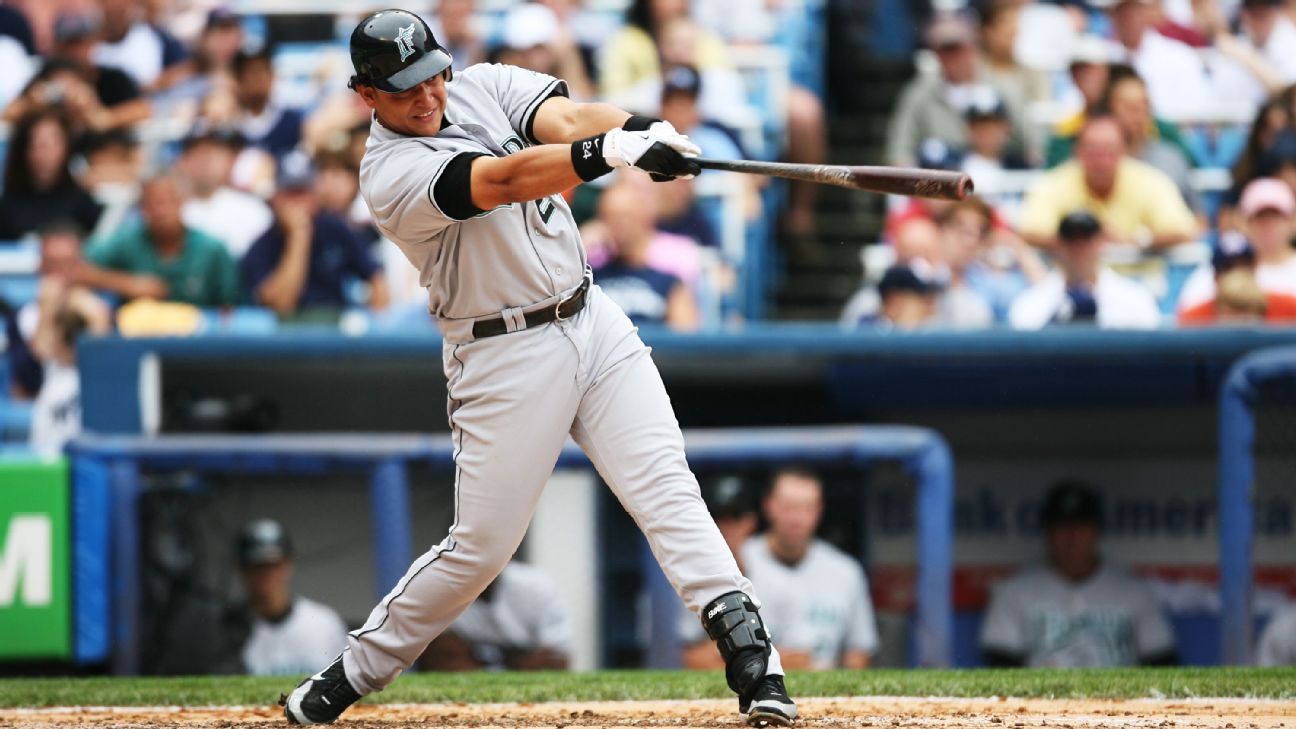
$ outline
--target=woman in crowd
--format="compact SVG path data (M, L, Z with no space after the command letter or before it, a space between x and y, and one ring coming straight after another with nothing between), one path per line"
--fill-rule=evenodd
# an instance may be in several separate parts
M48 222L69 218L87 231L94 230L103 208L72 176L69 165L72 147L70 124L66 115L56 108L46 108L30 112L18 120L14 126L4 169L4 192L0 199L0 241L10 241L32 233Z

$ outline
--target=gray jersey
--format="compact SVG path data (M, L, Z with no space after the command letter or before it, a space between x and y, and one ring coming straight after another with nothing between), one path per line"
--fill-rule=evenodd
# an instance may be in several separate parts
M1146 582L1120 569L1103 566L1090 579L1078 584L1066 580L1047 567L1032 568L995 586L982 628L980 641L983 648L1023 656L1028 667L1092 667L1137 665L1142 659L1170 652L1174 647L1174 635L1157 599Z
M445 126L433 137L407 137L373 122L360 171L360 190L382 235L393 241L420 272L420 283L429 290L429 308L448 342L469 340L472 320L509 315L505 310L549 304L582 282L586 258L571 211L560 195L502 206L465 220L455 220L438 207L432 190L449 161L462 152L502 157L537 143L529 134L538 107L554 94L566 95L565 81L507 65L477 64L457 74L447 86L448 99Z
M875 652L879 646L872 604L864 571L856 560L829 544L817 539L812 542L804 558L795 565L786 565L773 555L764 535L747 540L741 551L744 572L762 596L761 614L784 650L809 652L812 669L821 670L839 666L842 654L847 651Z

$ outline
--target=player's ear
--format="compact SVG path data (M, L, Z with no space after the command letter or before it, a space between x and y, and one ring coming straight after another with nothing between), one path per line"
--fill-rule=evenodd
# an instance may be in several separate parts
M374 109L376 105L376 98L377 90L372 86L365 84L356 84L352 86L369 108Z

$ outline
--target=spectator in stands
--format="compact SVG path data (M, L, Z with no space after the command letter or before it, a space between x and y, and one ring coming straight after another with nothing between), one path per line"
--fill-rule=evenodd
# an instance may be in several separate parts
M939 139L954 149L966 149L968 141L965 113L984 85L992 86L1006 105L1013 129L1009 150L1030 160L1038 159L1040 145L1025 115L1024 102L1011 90L1002 87L988 77L980 63L976 32L971 23L961 16L944 14L933 20L926 33L926 43L936 54L941 67L938 75L921 75L910 82L901 93L888 127L886 157L893 164L912 166L918 161L920 144L931 138Z
M1292 247L1293 236L1296 232L1293 216L1296 212L1296 198L1289 185L1273 178L1261 178L1250 183L1243 192L1240 209L1246 220L1247 235L1255 257L1255 278L1261 290L1267 293L1296 297L1296 251ZM1180 295L1178 306L1180 312L1192 309L1212 299L1216 294L1215 271L1208 267L1202 267L1193 273L1185 283Z
M1038 329L1054 324L1093 324L1100 328L1125 329L1151 329L1159 326L1161 318L1155 297L1141 284L1117 273L1102 263L1102 252L1108 236L1094 214L1082 210L1068 215L1060 222L1057 237L1059 242L1054 250L1058 268L1018 296L1009 310L1009 322L1016 329Z
M294 593L292 587L294 564L292 542L285 528L273 519L257 519L245 525L238 536L236 551L252 624L250 633L241 650L242 664L247 673L255 675L282 675L305 674L317 669L311 667L341 652L346 646L346 624L332 608Z
M1113 61L1118 52L1108 40L1092 35L1083 35L1076 39L1069 65L1069 74L1077 96L1078 110L1055 125L1050 136L1046 153L1046 165L1052 168L1071 158L1075 140L1089 114L1097 109L1109 83Z
M1030 243L1043 247L1055 247L1061 218L1076 210L1091 210L1097 217L1110 240L1144 247L1161 248L1191 240L1199 233L1198 223L1172 180L1155 168L1128 155L1123 133L1119 124L1111 116L1092 116L1086 120L1077 142L1075 159L1047 173L1032 185L1027 193L1020 222L1021 235Z
M320 152L314 159L316 172L313 187L315 198L321 212L336 216L345 221L349 229L365 244L371 244L380 237L374 224L368 207L359 195L358 167L354 164L351 157L345 150Z
M150 106L130 77L118 69L99 65L94 61L93 52L99 37L98 19L88 15L65 14L59 16L54 27L55 50L20 96L9 105L4 114L4 121L12 121L36 108L53 105L65 108L76 130L100 130L124 127L149 118Z
M982 87L965 112L968 134L968 147L961 156L959 167L976 181L977 186L987 190L1001 190L1007 187L1005 171L1028 169L1028 164L1024 158L1008 149L1012 128L1007 108L994 90L988 87ZM1009 192L991 193L983 197L1000 215L1015 220L1020 204L1020 196Z
M662 36L673 21L688 19L688 3L681 0L634 0L627 9L626 24L603 45L600 55L600 95L606 98L623 101L636 110L648 111L659 95L657 85L662 77ZM688 55L692 58L674 58L674 63L692 66L704 74L714 69L732 69L732 63L723 40L712 32L692 26L693 36L688 43L676 42L672 46L693 45L682 54L678 48L672 48L671 56ZM704 110L710 106L704 102Z
M1176 651L1171 627L1148 584L1122 569L1106 562L1098 552L1102 515L1098 496L1092 486L1072 479L1056 482L1046 495L1040 517L1047 545L1047 565L1028 569L994 586L979 640L987 664L994 666L1057 667L1099 667L1174 664Z
M1234 231L1223 233L1212 257L1215 293L1210 299L1198 305L1181 310L1178 315L1179 324L1187 326L1206 325L1220 323L1296 323L1296 296L1265 292L1257 281L1255 251L1243 235Z
M1215 89L1202 58L1188 45L1158 33L1154 27L1156 19L1156 0L1101 0L1098 4L1108 7L1115 39L1120 45L1122 59L1129 63L1147 83L1153 108L1158 115L1171 117L1187 115L1201 116L1209 111L1214 103Z
M61 455L64 445L81 431L81 413L76 355L76 340L83 334L102 335L111 331L111 313L105 303L91 291L77 282L82 240L80 230L73 223L54 223L42 229L42 274L37 302L37 321L29 348L42 365L42 382L33 407L30 446L45 458Z
M487 49L475 13L475 0L441 0L436 6L436 17L430 20L429 24L437 41L450 52L453 60L453 69L457 71L487 60Z
M767 531L748 540L741 549L745 572L763 601L762 616L780 637L780 651L785 668L819 670L835 668L866 669L879 644L866 575L857 560L815 536L824 507L822 483L816 473L794 468L777 471L762 502L762 511L769 525Z
M1256 664L1263 666L1296 666L1296 605L1290 605L1275 612L1260 637L1256 650Z
M243 280L254 302L272 309L281 316L300 315L337 316L348 304L346 285L352 280L367 282L370 288L369 306L378 311L388 305L387 282L380 267L371 256L366 242L362 242L339 216L320 210L313 188L314 170L308 157L299 152L283 158L273 201L274 223L250 248L240 263Z
M908 262L891 266L883 274L876 287L876 309L855 317L851 323L855 325L872 325L882 330L910 331L937 325L937 317L940 295L944 289L946 273L922 259L914 259Z
M94 57L96 62L105 66L115 67L127 72L141 89L156 89L166 70L185 60L187 53L182 45L167 32L148 23L144 13L143 3L133 0L99 0L103 21L101 43L95 48Z
M693 67L675 66L667 69L663 81L661 104L661 117L704 149L707 156L720 159L741 159L745 156L728 132L703 120L698 102L701 88L701 77ZM676 180L663 184L656 190L661 208L658 226L662 231L692 238L700 244L713 247L719 244L717 231L694 202L692 180ZM741 176L747 196L744 202L745 218L751 218L759 211L758 180L750 176ZM729 174L720 171L704 171L702 175L718 175Z
M149 178L142 184L140 202L141 224L132 225L88 246L83 281L92 287L110 292L124 299L150 299L180 302L199 307L232 307L241 301L238 273L233 260L221 242L184 224L182 217L184 198L180 183L173 177L164 174Z
M1267 171L1267 159L1276 142L1294 126L1293 112L1283 98L1274 98L1262 105L1257 112L1250 127L1245 148L1231 169L1232 187L1227 194L1219 212L1218 226L1222 230L1243 230L1246 217L1237 215L1236 206L1246 185Z
M104 186L123 186L136 187L143 174L143 157L140 145L135 135L130 130L120 129L84 135L80 141L80 150L85 163L85 170L81 176L81 181L88 189L95 191Z
M426 670L441 671L496 670L564 670L568 668L571 648L571 624L567 611L552 580L542 570L514 560L506 565L500 574L442 635L431 643L421 659L420 667Z
M1028 279L1014 260L1002 269L993 268L985 262L988 257L990 241L995 234L992 210L982 199L974 197L957 203L943 212L939 220L941 232L941 262L948 271L948 282L939 296L935 326L957 329L985 328L1005 319L1012 300L1026 288ZM1042 266L1031 251L1021 250L1020 257L1028 259L1027 267L1033 266L1039 277L1043 276ZM1019 240L1016 249L1025 249Z
M183 141L178 168L186 183L188 196L184 204L183 214L184 224L222 242L231 256L237 260L270 227L273 217L269 207L258 197L231 187L229 183L232 170L243 141L238 132L228 127L209 126L199 123Z
M1237 36L1233 35L1225 17L1219 12L1207 14L1215 21L1208 30L1212 33L1215 48L1233 63L1222 69L1218 66L1214 69L1223 79L1216 84L1227 84L1233 96L1258 104L1296 82L1296 26L1286 8L1287 0L1242 0L1238 26L1242 32Z
M1159 170L1172 180L1191 209L1197 211L1205 209L1202 197L1193 187L1191 181L1191 158L1177 130L1171 139L1160 135L1160 126L1152 114L1146 84L1131 68L1128 73L1115 73L1099 107L1112 115L1124 134L1128 154L1134 158L1144 162Z
M653 249L659 249L658 256L670 256L672 250L696 245L691 241L661 233L654 227L657 212L654 198L635 183L619 181L603 193L599 200L597 225L591 236L608 248L612 258L595 268L595 279L606 294L623 309L636 324L661 324L683 331L692 331L700 325L700 314L692 292L680 277L653 265Z
M585 77L593 80L599 78L596 69L596 58L598 50L619 23L596 10L592 12L584 7L585 3L580 0L538 0L540 4L548 8L554 13L559 25L559 30L556 42L559 48L574 47L580 56Z
M563 30L554 11L541 3L527 2L511 7L505 18L502 47L497 54L498 62L517 66L563 79L567 83L570 98L580 101L593 100L596 91L579 48Z
M0 75L0 108L5 107L21 93L36 70L37 60L32 42L31 28L22 14L13 8L0 4L0 68L4 68L6 72Z
M167 70L163 84L166 88L160 103L167 106L169 113L182 119L192 117L201 101L217 93L223 98L234 93L233 67L235 58L242 47L244 38L241 22L238 16L222 6L206 11L206 21L194 43L193 56Z
M72 151L71 130L68 118L57 106L35 110L18 119L13 127L5 162L3 193L0 197L0 241L11 241L34 232L45 224L57 220L70 219L85 230L92 230L98 222L102 208L72 176L69 163Z
M238 130L250 146L259 148L279 159L297 147L301 140L302 114L296 110L280 107L272 98L274 75L271 54L267 48L256 52L240 52L236 55L233 66L239 110Z
M664 68L678 65L694 67L701 76L700 110L705 118L733 127L741 125L748 107L743 92L741 80L734 72L733 64L723 40L716 34L699 26L688 17L689 4L680 0L634 0L628 9L626 26L606 44L602 52L600 64L600 91L604 97L627 108L651 114L653 105L659 100ZM826 157L827 134L822 103L813 93L794 84L790 89L785 112L788 147L783 155L791 161L809 164L821 163ZM783 221L784 231L796 241L812 234L814 229L814 204L818 190L813 184L796 184L791 187L790 202Z
M37 335L41 321L63 324L69 320L59 317L56 308L41 309L43 305L51 302L62 308L80 312L87 324L98 333L101 318L110 320L103 304L96 307L82 295L90 292L79 283L82 260L83 232L72 220L57 220L42 226L40 233L39 292L36 299L23 303L17 311L7 302L0 298L0 313L5 321L5 356L8 361L12 394L24 399L34 398L41 392L47 362L53 354L66 354L57 348L60 340L48 336L56 331L54 327L46 327L44 341L37 347ZM71 419L60 416L45 422L50 426L56 421L71 425ZM63 432L51 427L46 433ZM40 442L48 440L43 435Z
M1024 3L1019 0L986 0L979 15L981 44L984 50L983 71L987 79L1011 91L1016 97L1028 102L1041 102L1050 100L1051 94L1048 77L1041 71L1027 67L1018 62L1016 56L1016 43L1019 31L1019 19Z

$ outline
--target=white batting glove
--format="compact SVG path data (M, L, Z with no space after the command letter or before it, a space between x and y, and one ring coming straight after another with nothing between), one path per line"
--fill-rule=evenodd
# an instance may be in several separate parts
M612 167L629 167L634 165L653 144L661 140L648 131L628 131L620 129L614 129L607 132L604 136L601 148L603 156L607 164Z
M651 134L656 134L659 140L685 156L695 157L701 155L701 149L685 135L678 132L669 121L659 121L652 124L647 131Z
M651 131L629 131L614 128L605 134L601 147L605 162L611 167L633 166L649 172L655 181L667 181L671 179L691 179L701 170L691 158L696 155L685 155L669 144L662 134ZM690 149L698 149L681 135L676 134L676 144L687 144Z

